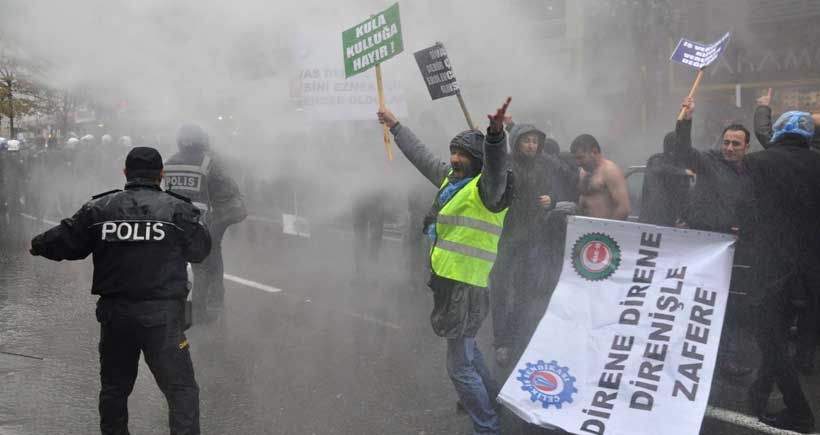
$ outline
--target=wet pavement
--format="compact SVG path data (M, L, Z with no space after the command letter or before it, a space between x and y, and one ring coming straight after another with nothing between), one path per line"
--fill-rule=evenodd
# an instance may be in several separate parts
M400 244L387 239L369 277L353 280L352 237L344 232L315 230L311 239L288 236L258 223L247 222L230 230L224 243L226 273L282 290L264 291L226 279L226 314L221 322L207 327L196 326L188 332L200 393L203 434L470 434L469 417L455 412L456 397L444 368L444 342L433 334L427 321L433 300L423 284L425 277L416 277L412 286L403 272ZM93 314L96 297L90 296L91 260L55 263L29 255L23 245L3 240L0 246L0 351L30 356L0 355L0 435L63 434L89 434L98 433L97 395L99 386L97 345L100 330ZM710 410L700 433L733 435L789 433L754 424L754 419L745 415L743 400L748 380L731 382L718 378L713 385ZM167 406L144 362L129 403L132 434L167 434ZM816 413L820 416L820 375L804 378ZM481 348L489 355L489 318L481 332ZM749 340L743 342L745 361L756 362ZM25 236L43 227L27 221Z

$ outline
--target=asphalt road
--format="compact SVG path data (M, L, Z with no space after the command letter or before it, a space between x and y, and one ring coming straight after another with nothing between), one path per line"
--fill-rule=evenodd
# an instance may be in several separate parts
M386 240L367 277L353 277L352 239L346 232L314 230L311 239L283 235L273 224L253 220L229 231L224 244L226 267L226 314L222 322L208 327L195 327L188 332L200 391L203 434L471 434L468 416L455 412L456 397L444 367L444 342L433 334L427 320L433 301L422 276L406 277L399 242ZM44 227L27 220L24 229L0 241L0 353L0 390L0 435L63 434L89 434L98 433L97 395L99 386L97 345L100 329L94 318L95 297L90 295L91 261L57 263L29 256L24 245L29 236ZM709 409L700 434L748 435L789 433L762 426L745 413L743 399L749 379L731 382L717 378L713 386ZM131 428L133 434L167 433L167 406L144 363L129 403ZM816 411L820 416L820 376L804 378ZM491 361L488 318L480 336L481 347ZM753 366L756 356L750 339L742 342L744 358Z

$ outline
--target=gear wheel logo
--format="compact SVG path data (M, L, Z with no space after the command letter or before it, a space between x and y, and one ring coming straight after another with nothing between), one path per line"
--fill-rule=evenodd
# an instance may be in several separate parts
M611 237L605 234L599 233L589 233L580 237L573 246L572 255L572 265L576 272L583 278L589 281L600 281L608 278L616 271L620 264L621 258L621 253L620 248L616 241Z
M518 370L520 375L517 379L522 383L521 389L530 394L531 402L541 402L543 408L547 409L551 405L560 410L563 403L573 403L572 395L578 392L575 386L576 378L570 375L568 368L560 366L555 359L547 363L540 359L536 364L526 363L526 368Z

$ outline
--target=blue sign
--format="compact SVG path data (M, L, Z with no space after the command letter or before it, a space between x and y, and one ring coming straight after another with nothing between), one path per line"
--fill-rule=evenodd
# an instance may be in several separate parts
M727 32L724 36L714 43L707 45L682 38L679 42L670 59L671 60L697 69L701 69L713 63L726 48L730 37L730 32Z

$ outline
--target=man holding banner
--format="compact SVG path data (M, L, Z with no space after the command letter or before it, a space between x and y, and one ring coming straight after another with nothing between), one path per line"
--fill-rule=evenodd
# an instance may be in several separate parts
M489 311L488 278L497 253L497 247L506 212L503 202L507 184L507 153L503 119L511 99L507 99L494 115L489 115L490 124L486 138L480 131L468 130L456 135L450 143L450 162L439 160L407 127L400 124L387 108L378 111L379 121L390 128L397 145L414 166L440 190L425 220L425 231L432 240L431 259L431 276L428 284L434 293L434 307L430 317L435 334L447 339L447 370L462 405L471 418L474 434L500 434L500 419L493 406L498 390L476 342L475 336Z

